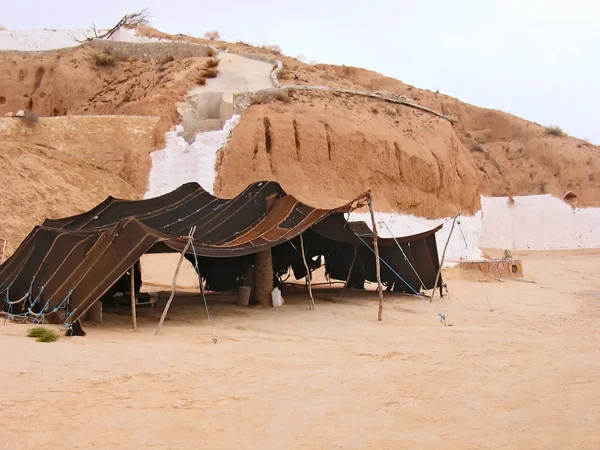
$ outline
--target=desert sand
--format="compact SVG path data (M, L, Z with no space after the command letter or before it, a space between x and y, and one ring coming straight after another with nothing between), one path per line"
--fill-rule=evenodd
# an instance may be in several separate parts
M102 324L84 324L87 337L61 338L55 343L38 343L25 337L29 325L0 325L3 393L0 397L2 448L25 449L37 447L96 448L210 448L303 449L339 448L362 449L439 448L600 449L600 336L597 329L600 316L600 250L515 253L524 260L525 276L535 283L484 280L456 269L444 271L451 295L433 303L448 316L449 327L444 327L425 303L411 296L385 295L384 322L377 322L377 304L375 292L348 292L340 299L335 288L316 288L316 310L309 312L302 286L284 290L285 306L276 310L235 306L233 296L209 295L213 334L219 341L214 344L200 297L177 297L160 336L153 335L164 300L155 308L138 308L139 333L131 330L129 311L108 309Z

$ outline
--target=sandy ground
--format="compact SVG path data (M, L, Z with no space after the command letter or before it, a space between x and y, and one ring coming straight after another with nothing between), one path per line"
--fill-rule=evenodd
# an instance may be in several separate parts
M383 323L376 322L377 306L373 292L347 294L341 301L333 289L317 289L316 311L306 310L306 298L300 287L285 293L286 303L281 309L242 308L234 305L231 296L210 295L213 332L219 343L213 344L205 313L199 298L177 298L160 336L153 334L161 309L139 308L140 333L131 332L129 312L111 310L100 325L86 324L87 338L64 338L46 345L24 337L28 325L0 325L3 393L0 397L2 448L23 449L39 446L77 448L353 448L357 449L442 448L563 448L600 449L600 358L600 250L522 254L526 276L536 282L481 282L454 269L446 274L451 296L434 304L448 315L449 327L444 328L425 303L410 297L386 295ZM484 288L495 311L490 311L484 295Z

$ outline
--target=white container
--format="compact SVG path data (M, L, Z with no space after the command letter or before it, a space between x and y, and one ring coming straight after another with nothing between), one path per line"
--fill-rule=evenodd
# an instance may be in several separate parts
M271 293L272 299L273 307L278 307L282 306L282 299L281 292L276 286Z

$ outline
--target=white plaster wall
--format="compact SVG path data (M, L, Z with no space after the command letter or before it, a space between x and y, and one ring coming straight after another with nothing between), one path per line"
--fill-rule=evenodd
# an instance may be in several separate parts
M0 50L39 51L45 51L73 47L77 46L81 44L78 40L82 40L88 37L92 37L93 33L88 29L62 29L58 30L46 29L36 29L34 30L0 30ZM160 40L136 35L135 29L130 29L120 28L109 40L128 42L155 42ZM98 30L99 34L106 30Z
M198 133L193 144L188 144L180 134L184 131L182 126L178 125L175 130L166 133L166 149L156 151L151 154L152 166L149 178L148 189L144 198L150 198L165 194L188 182L197 182L206 190L212 194L214 181L216 176L215 167L217 151L227 143L231 135L231 131L241 117L236 115L226 122L224 128L220 130Z
M600 248L600 208L590 208L572 209L570 205L557 198L550 195L514 196L514 203L509 202L508 197L481 197L483 214L481 234L478 245L482 248L496 248L518 250L572 249L581 248Z
M375 217L378 229L378 235L385 238L396 236L404 236L416 234L433 229L443 223L443 228L435 234L440 258L451 230L452 218L440 219L428 219L411 215L375 212ZM446 261L482 259L483 255L478 246L481 229L481 211L473 216L461 216L458 220L449 242L446 257ZM354 212L350 214L350 221L364 221L371 229L371 219L369 213L358 213Z

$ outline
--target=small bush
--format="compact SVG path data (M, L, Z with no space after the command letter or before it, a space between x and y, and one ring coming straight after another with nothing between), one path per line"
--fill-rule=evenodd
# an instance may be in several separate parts
M227 44L223 43L220 43L218 46L219 49L222 50L226 50L228 48Z
M252 95L251 100L251 105L253 105L262 104L267 102L267 98L264 94L260 93L258 94L256 94Z
M58 338L57 334L52 330L47 329L42 327L34 327L28 331L27 336L30 337L35 337L37 342L55 342Z
M211 58L207 60L205 64L205 67L210 68L214 68L218 66L220 61L219 59L215 58Z
M115 66L117 59L111 52L107 51L93 53L92 57L95 64L100 67L106 67Z
M26 110L25 112L24 110L24 115L22 117L23 122L28 125L33 125L38 123L39 122L39 118L37 114L30 110Z
M211 30L204 33L204 38L210 40L220 40L220 34L219 32L215 30Z
M287 80L293 78L293 72L287 69L281 69L277 74L278 79L283 80Z
M554 126L550 126L546 127L546 133L547 135L556 136L560 137L565 135L564 131L563 131L560 127L552 125Z
M260 47L263 49L271 52L277 55L280 55L282 52L282 48L277 45L270 45L264 44Z
M167 64L167 63L175 61L175 57L173 55L169 55L169 56L164 57L159 63L161 66Z
M378 114L379 112L378 108L373 106L373 107L370 108L371 112L374 114Z
M287 90L282 90L284 91L277 91L274 96L275 101L280 101L284 103L289 103L292 101Z
M476 144L472 146L471 149L472 152L484 152L484 150L482 146L478 144Z
M253 46L249 43L241 40L239 40L235 42L235 44L240 45L251 47Z
M202 76L206 78L215 78L217 77L219 72L218 71L216 68L207 68L202 71Z
M205 85L206 83L206 79L205 77L200 75L200 76L197 77L195 81L197 85Z
M212 57L216 54L215 50L209 47L208 49L207 47L207 52L206 56L211 57Z

